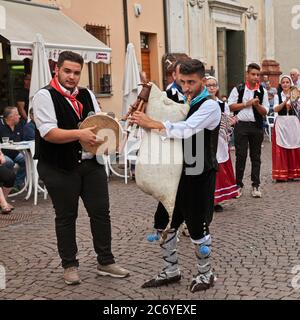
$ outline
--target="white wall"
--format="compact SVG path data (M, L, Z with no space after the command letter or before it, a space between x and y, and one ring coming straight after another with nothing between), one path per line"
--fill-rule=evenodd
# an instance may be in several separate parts
M284 73L289 73L290 69L294 67L300 68L300 0L287 0L283 1L277 0L273 0L275 8L275 55L277 62L279 62L281 66L281 71Z

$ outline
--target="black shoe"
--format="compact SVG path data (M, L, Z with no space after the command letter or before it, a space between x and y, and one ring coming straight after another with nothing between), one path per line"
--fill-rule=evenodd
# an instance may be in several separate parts
M176 276L163 279L152 279L146 282L142 285L142 288L154 288L163 286L174 283L179 282L181 279L181 274L177 275Z
M223 212L224 211L222 206L220 205L215 205L214 207L214 211L217 212Z
M190 291L193 293L200 291L204 291L214 286L215 278L213 274L212 274L209 279L209 282L207 283L203 282L198 284L196 280L193 280L190 286Z

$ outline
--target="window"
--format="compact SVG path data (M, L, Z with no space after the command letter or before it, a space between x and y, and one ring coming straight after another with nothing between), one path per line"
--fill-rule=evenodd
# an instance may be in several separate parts
M143 33L141 33L141 49L149 49L149 34Z
M111 94L112 92L111 66L111 64L105 64L100 62L96 64L94 63L89 63L89 77L90 89L96 94ZM108 46L110 46L110 28L106 26L92 25L85 25L85 29L96 38Z

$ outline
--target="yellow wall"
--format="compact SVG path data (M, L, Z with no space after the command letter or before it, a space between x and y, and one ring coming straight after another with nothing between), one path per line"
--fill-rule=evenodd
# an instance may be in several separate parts
M114 111L118 117L121 115L122 107L122 93L124 71L125 53L125 36L124 25L123 4L123 0L84 0L35 0L35 2L59 5L64 13L83 27L87 24L105 25L110 26L110 46L112 49L112 84L113 96L108 98L99 98L103 111ZM162 83L162 70L161 61L165 51L163 8L163 0L128 0L129 36L129 41L133 43L135 47L138 63L141 64L140 43L140 32L153 33L157 34L158 48L151 52L151 61L152 67L151 72L152 76L152 80L161 85ZM135 17L134 8L134 3L138 3L142 5L142 13L140 17ZM88 85L88 77L87 68L85 67L80 84L84 86Z
M161 87L162 87L162 63L161 65L162 58L165 53L164 21L163 10L163 0L128 0L128 8L129 30L129 37L130 41L134 44L135 48L140 48L140 32L154 34L158 37L154 37L156 44L151 44L151 53L150 57L151 65L151 81L153 81ZM134 11L134 4L140 3L142 7L142 12L140 16L136 18ZM137 58L139 63L141 63L141 51L136 49Z

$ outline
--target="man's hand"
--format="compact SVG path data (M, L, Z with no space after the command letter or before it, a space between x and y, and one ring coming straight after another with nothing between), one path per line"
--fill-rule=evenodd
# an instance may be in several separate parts
M90 146L94 146L97 142L97 137L93 130L97 128L97 126L93 126L93 127L86 128L84 129L80 129L80 134L79 141L84 143L88 143Z
M144 113L143 112L135 111L131 118L131 122L134 124L136 124L143 128L149 129L153 128L151 126L151 124L153 120Z
M255 107L259 107L260 105L260 101L258 97L254 98L252 101L252 105Z
M153 129L164 130L165 128L162 122L156 121L152 119L142 112L136 111L131 118L131 124L136 124L143 128L148 129Z

